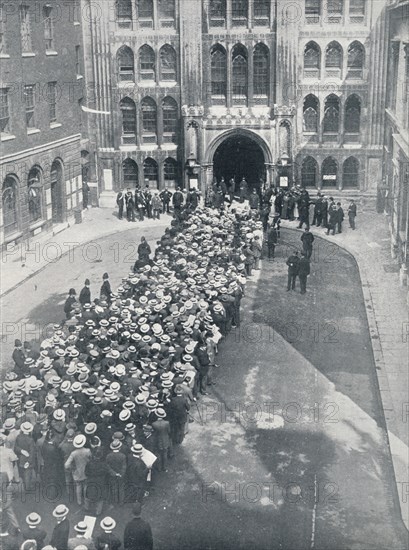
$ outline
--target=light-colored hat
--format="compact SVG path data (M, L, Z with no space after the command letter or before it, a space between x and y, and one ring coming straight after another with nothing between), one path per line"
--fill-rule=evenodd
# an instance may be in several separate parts
M84 534L87 530L88 529L87 524L83 521L82 521L75 525L74 530L79 533ZM78 550L78 547L75 549Z
M97 430L97 424L93 422L92 422L85 424L84 430L85 434L90 435L94 434Z
M20 429L22 433L27 435L31 433L33 430L33 425L29 422L24 422L20 427Z
M56 409L53 414L54 419L58 421L62 421L65 420L65 411L61 409Z
M26 516L26 523L30 526L35 526L39 525L41 521L41 517L38 513L34 512L33 512Z
M81 448L85 445L86 441L86 439L85 435L81 434L80 434L74 437L73 444L75 448Z
M110 533L111 532L115 529L116 525L116 523L114 519L108 516L109 517L105 517L100 523L101 528L106 532Z
M63 504L59 504L54 510L52 514L55 517L58 519L64 518L69 512L69 509Z
M138 444L135 444L131 447L131 451L133 455L139 456L143 453L143 449L142 445Z

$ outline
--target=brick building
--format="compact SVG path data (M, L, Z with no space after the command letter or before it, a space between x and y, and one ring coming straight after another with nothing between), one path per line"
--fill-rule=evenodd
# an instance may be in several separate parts
M81 162L81 115L77 83L83 78L81 20L78 2L58 2L54 0L43 2L28 0L24 2L9 2L1 4L0 25L0 101L1 147L0 170L2 186L1 230L0 241L4 245L28 239L47 230L57 231L67 226L73 218L73 209L82 201Z
M196 184L203 189L215 178L245 177L253 184L263 180L284 186L296 182L311 188L328 188L332 191L376 197L378 176L382 169L384 73L386 51L383 43L376 40L384 31L385 0L109 0L99 3L83 1L89 12L84 28L85 51L90 52L86 72L89 85L87 102L96 109L110 114L94 115L92 140L98 151L101 203L112 201L114 191L123 186L148 183L153 187Z

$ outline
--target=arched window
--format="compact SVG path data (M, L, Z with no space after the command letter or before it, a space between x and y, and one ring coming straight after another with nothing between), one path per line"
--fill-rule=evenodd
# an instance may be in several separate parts
M135 74L134 69L134 54L131 48L127 46L122 46L117 53L117 62L119 77L119 81L134 81Z
M142 125L143 143L156 143L157 139L157 109L155 101L151 97L146 97L141 101L142 119Z
M136 144L136 108L135 104L133 100L129 98L123 98L120 103L120 107L122 118L122 140L124 144Z
M253 77L254 95L257 96L262 96L269 97L269 52L268 47L261 43L260 43L255 46L253 56L254 73Z
M227 57L226 52L222 46L216 44L211 51L211 93L213 100L220 99L225 102L227 90Z
M318 45L314 42L309 42L306 46L304 50L304 77L319 77L320 73L320 68L321 58L320 49Z
M344 188L358 187L359 181L359 161L354 157L350 157L344 161L343 166L343 175L342 184Z
M176 53L173 47L166 44L160 50L160 81L176 81Z
M209 0L209 22L210 26L215 27L224 27L226 23L226 0Z
M318 165L316 160L312 157L306 157L303 161L301 171L301 183L302 187L314 187L317 185Z
M139 174L138 167L135 161L129 158L127 158L123 161L122 165L123 179L123 183L125 187L136 188L139 183Z
M28 175L27 185L28 187L28 198L29 218L31 224L41 219L43 215L42 196L43 192L42 183L42 175L41 170L37 167L33 167L30 171Z
M338 171L338 167L337 163L335 159L331 157L327 157L323 162L322 167L322 187L335 187L337 184Z
M304 99L303 112L303 131L317 133L319 125L319 103L317 97L311 94Z
M334 70L335 69L340 70L342 67L342 48L338 42L332 42L326 47L325 58L325 65L326 69Z
M18 183L14 176L6 176L2 188L2 198L3 220L4 235L7 236L17 231L18 229L18 212L17 197Z
M332 94L326 98L325 103L324 111L323 132L326 133L339 133L339 112L340 108L339 103L339 99L336 95Z
M165 143L172 142L177 143L178 113L178 109L176 101L170 97L165 97L162 102L163 116L163 130L164 134L163 137Z
M150 188L158 188L158 166L157 162L153 159L148 157L145 160L143 164L144 172L144 179L146 183L148 183Z
M149 45L145 44L139 50L139 71L141 80L146 80L155 81L155 54L153 49Z
M154 13L153 8L153 0L138 0L137 4L138 8L138 18L139 26L143 28L153 28L153 17Z
M175 188L177 184L177 163L175 159L169 157L165 160L164 165L164 172L165 188Z
M359 97L354 94L347 98L345 105L345 133L358 133L359 135L360 129L361 105Z
M254 26L270 26L270 0L254 0Z
M248 91L248 81L247 58L247 51L245 47L241 45L238 45L233 48L232 55L232 99L235 104L246 104Z
M348 49L347 72L347 77L352 78L362 78L364 64L365 62L365 50L363 45L359 42L355 41L350 45Z
M248 18L248 0L231 0L232 20L232 26L247 26Z
M158 0L158 6L160 25L163 28L173 28L175 25L175 0Z
M119 28L132 28L132 0L117 0L116 5L116 17L117 23Z

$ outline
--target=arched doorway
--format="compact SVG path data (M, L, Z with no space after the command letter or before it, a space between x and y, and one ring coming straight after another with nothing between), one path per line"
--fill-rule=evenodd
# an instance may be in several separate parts
M55 160L51 167L50 182L51 180L51 193L52 215L52 223L61 223L63 220L64 211L63 202L63 173L61 161Z
M219 181L223 177L227 183L231 178L235 179L237 185L244 176L250 187L258 186L260 179L266 180L265 153L258 141L247 135L240 133L235 133L226 137L215 150L213 158L213 177Z

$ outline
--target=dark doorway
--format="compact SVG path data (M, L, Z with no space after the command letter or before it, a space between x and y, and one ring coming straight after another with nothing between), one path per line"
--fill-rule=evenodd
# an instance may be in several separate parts
M52 219L53 223L61 223L63 220L63 211L62 188L63 184L62 177L62 167L60 161L54 161L51 168L51 191L52 213Z
M236 183L236 188L244 176L250 187L257 185L261 178L265 181L266 177L265 162L263 151L257 143L250 138L245 136L237 135L238 136L229 137L218 147L214 155L213 164L213 175L219 181L223 177L227 183L234 176Z

